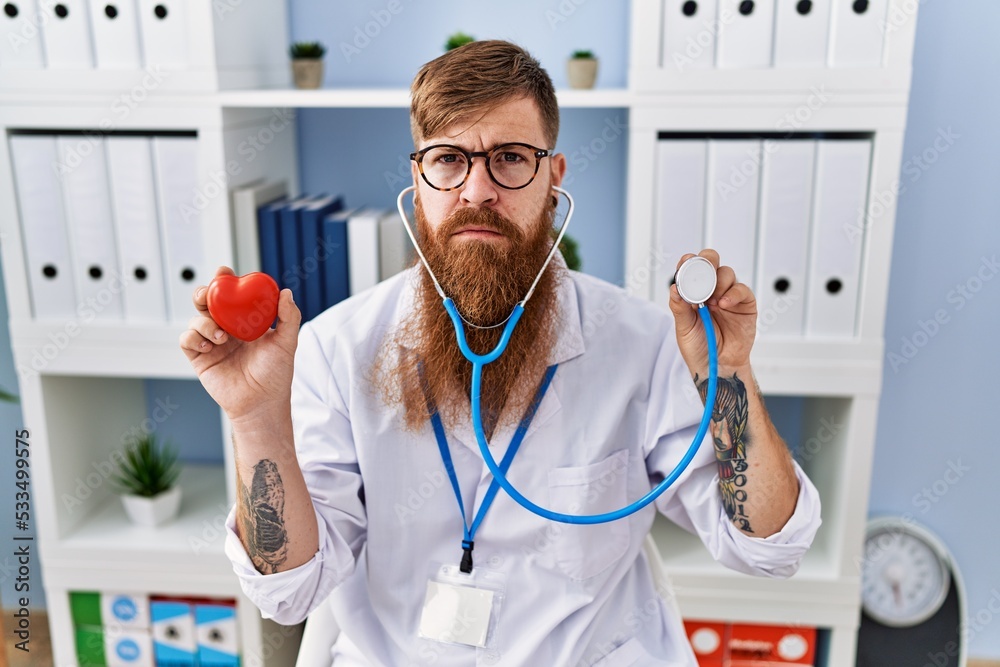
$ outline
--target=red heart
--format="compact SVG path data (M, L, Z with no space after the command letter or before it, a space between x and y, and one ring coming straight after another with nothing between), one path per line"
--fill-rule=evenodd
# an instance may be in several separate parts
M277 316L280 290L272 277L262 272L252 272L243 276L221 275L214 278L209 284L207 294L207 305L210 315L223 330L238 339L245 341L253 341L265 333Z

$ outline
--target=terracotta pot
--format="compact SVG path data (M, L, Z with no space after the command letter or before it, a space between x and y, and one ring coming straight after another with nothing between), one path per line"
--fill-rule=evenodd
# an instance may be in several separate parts
M570 58L567 63L567 72L570 87L576 89L588 89L593 88L596 80L598 65L598 59L576 58Z
M323 60L319 58L292 59L293 78L296 87L300 89L316 89L321 87L323 80Z
M181 499L181 486L175 486L170 489L151 497L140 496L131 494L122 494L121 497L126 513L134 523L146 526L156 526L166 522L177 516Z

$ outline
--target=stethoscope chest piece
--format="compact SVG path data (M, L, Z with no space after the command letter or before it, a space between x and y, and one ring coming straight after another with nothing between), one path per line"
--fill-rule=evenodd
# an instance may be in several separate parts
M674 277L678 292L682 299L693 305L700 305L709 299L715 291L717 283L717 272L711 261L701 256L694 256L685 261L678 269Z

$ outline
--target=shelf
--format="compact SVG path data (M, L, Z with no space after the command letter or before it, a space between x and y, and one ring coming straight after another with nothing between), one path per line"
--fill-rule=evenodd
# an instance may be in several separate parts
M188 329L187 323L141 324L127 324L122 321L95 321L82 325L76 320L45 322L25 322L12 319L10 323L11 341L16 366L21 374L28 373L134 377L195 378L196 374L179 346L179 335Z
M236 90L219 93L217 99L223 107L256 107L337 108L344 107L377 108L410 108L409 88L322 88L314 90L288 89L268 89ZM628 107L633 99L632 93L624 89L593 89L589 90L557 90L557 96L560 107Z
M231 564L224 552L224 522L229 510L226 497L225 472L221 465L184 464L179 482L183 490L180 513L172 522L154 528L136 525L127 518L119 496L111 493L72 532L53 543L46 543L41 551L46 568L77 569L82 584L92 576L91 568L110 572L133 581L147 582L154 578L168 581L177 580L177 585L190 587L191 580L227 582L230 587L234 582Z
M798 572L788 579L775 579L744 574L730 569L714 561L698 537L687 532L658 514L651 532L662 557L682 611L686 617L708 620L716 619L742 622L785 623L804 623L817 626L850 625L856 618L859 599L858 577L837 577L830 555L817 542L805 556Z

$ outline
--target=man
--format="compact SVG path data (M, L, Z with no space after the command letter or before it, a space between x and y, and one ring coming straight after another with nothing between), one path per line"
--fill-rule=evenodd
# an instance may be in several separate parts
M501 490L489 505L491 475L482 460L470 422L471 365L459 352L452 323L424 267L419 264L332 308L303 326L288 289L280 294L278 327L251 344L230 339L207 314L203 287L195 293L196 315L180 342L201 380L232 421L240 497L228 518L226 550L246 594L266 616L286 625L299 622L329 597L342 631L333 651L334 665L694 665L682 624L654 586L642 545L656 514L653 506L609 524L573 525L548 521L524 510ZM523 435L508 477L529 499L557 511L588 515L617 509L640 497L675 467L690 443L702 414L708 363L704 333L696 310L671 289L670 312L598 279L570 271L556 252L515 329L504 355L484 368L481 400L484 430L497 460ZM487 41L463 46L423 66L412 85L413 178L419 242L430 266L462 316L471 350L482 354L493 348L514 305L523 299L551 247L557 192L566 169L565 155L551 153L558 131L558 110L550 78L529 54L507 42ZM739 571L778 577L794 574L819 525L819 498L771 424L748 365L757 316L754 296L711 249L700 251L717 269L718 286L708 304L718 336L719 383L709 446L702 446L687 472L655 502L656 509L700 537L714 558ZM474 532L470 527L486 500L489 509ZM456 491L442 459L451 457Z

